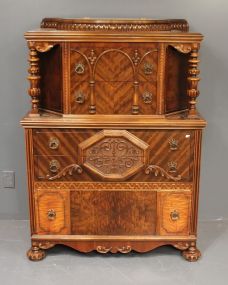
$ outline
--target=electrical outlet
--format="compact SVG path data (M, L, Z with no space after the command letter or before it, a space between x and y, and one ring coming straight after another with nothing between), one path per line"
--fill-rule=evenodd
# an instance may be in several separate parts
M0 188L15 188L15 172L13 171L6 171L2 170L4 171L0 171Z

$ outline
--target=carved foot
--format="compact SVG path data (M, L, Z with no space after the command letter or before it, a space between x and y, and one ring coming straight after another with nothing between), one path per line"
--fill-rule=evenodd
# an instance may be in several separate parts
M44 250L42 248L41 250L39 246L32 246L30 250L27 253L27 257L32 261L39 261L45 258L46 255Z
M194 262L198 260L201 256L201 254L199 250L197 249L196 244L195 242L191 242L191 243L188 249L184 250L182 253L183 257L188 261L190 262Z

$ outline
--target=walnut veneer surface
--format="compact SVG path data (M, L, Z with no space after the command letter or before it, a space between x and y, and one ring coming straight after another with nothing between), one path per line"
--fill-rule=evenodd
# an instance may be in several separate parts
M31 234L32 247L28 252L28 257L32 260L42 260L45 256L45 250L58 244L62 244L83 252L95 250L100 253L115 252L127 253L131 251L145 252L164 245L171 245L182 251L183 256L190 261L197 261L201 254L196 246L201 143L202 129L207 125L196 109L196 99L199 94L198 87L198 52L202 38L201 34L188 32L188 23L184 20L110 19L75 19L45 18L41 23L41 29L25 33L29 49L29 77L30 87L28 92L32 100L31 109L21 122L25 130Z

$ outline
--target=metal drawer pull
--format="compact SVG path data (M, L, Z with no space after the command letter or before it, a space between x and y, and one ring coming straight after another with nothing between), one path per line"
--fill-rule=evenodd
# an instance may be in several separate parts
M58 139L55 137L51 137L49 141L49 148L54 150L57 149L58 149L60 143Z
M178 147L179 141L173 138L172 137L169 141L170 150L174 151L178 149Z
M83 74L84 74L85 70L85 68L84 64L80 63L79 63L75 65L75 72L80 75Z
M76 94L75 98L75 102L79 104L83 104L85 101L85 95L82 93L80 92Z
M179 212L176 210L175 210L171 212L170 215L172 221L175 221L179 220L180 216Z
M152 97L153 97L152 93L151 93L147 91L143 93L142 98L145 104L150 104L152 101Z
M55 210L51 209L50 208L47 212L48 221L49 220L55 220L56 216L56 214Z
M49 170L53 173L57 173L60 168L60 163L56 160L51 160L49 164Z
M171 162L168 162L168 169L170 170L167 170L171 173L173 173L177 172L177 163L173 161L169 161Z
M148 75L152 74L153 70L153 65L148 62L145 62L144 67L144 74Z

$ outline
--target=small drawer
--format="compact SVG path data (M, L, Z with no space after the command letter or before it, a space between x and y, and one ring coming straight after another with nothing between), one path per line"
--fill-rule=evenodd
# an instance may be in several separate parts
M44 131L34 130L33 137L33 153L36 155L65 155L76 156L77 150L77 146L74 139L75 138L75 134L74 132L66 131L51 131L53 130Z
M158 212L157 217L158 217L157 232L160 235L188 235L190 228L190 218L191 196L190 192L179 193L181 192L160 192L157 197L158 201L158 205L157 208Z
M150 139L151 143L150 159L150 165L155 165L159 166L167 172L170 177L180 177L180 181L191 181L192 177L193 150L194 136L193 131L177 130L167 130L165 131L155 131L152 135Z
M38 180L50 180L48 181L57 180L62 180L71 179L72 181L72 176L76 173L80 172L80 166L77 170L77 165L74 158L71 156L42 156L38 155L40 156L34 156L35 170L35 178ZM76 171L74 172L72 171L74 167Z
M36 230L37 234L70 234L70 207L69 192L65 192L63 191L59 192L55 191L49 191L39 191L35 193L35 206L36 226Z

